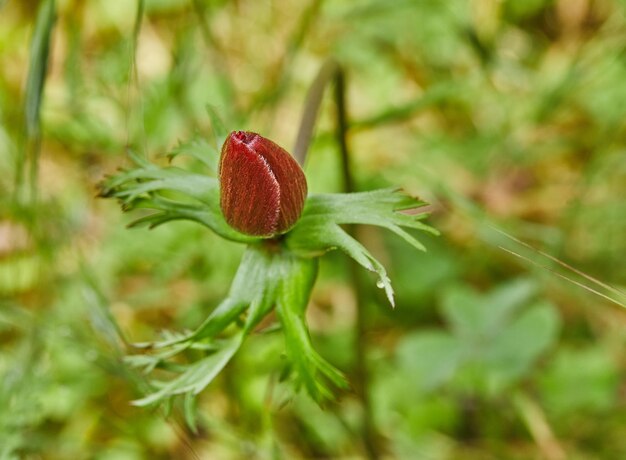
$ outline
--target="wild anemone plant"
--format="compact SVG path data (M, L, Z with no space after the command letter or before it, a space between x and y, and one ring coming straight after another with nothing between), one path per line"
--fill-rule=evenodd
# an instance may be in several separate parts
M297 160L278 145L255 132L235 131L228 134L214 121L215 147L202 152L186 149L206 166L212 175L197 174L177 167L160 167L131 152L134 166L105 179L101 185L101 196L119 198L125 211L148 209L153 211L130 224L153 227L175 220L185 219L198 222L223 238L248 245L227 296L193 332L167 332L161 341L137 345L149 352L128 356L129 362L151 372L157 367L172 370L174 377L166 381L152 380L153 391L134 403L143 407L182 394L192 397L200 392L216 377L262 320L274 309L284 338L290 374L298 387L304 387L310 396L319 402L332 398L334 389L348 387L345 377L314 350L304 314L317 276L319 259L330 250L340 249L365 269L375 272L378 278L377 285L384 290L392 306L395 296L385 268L348 230L354 224L380 226L395 233L419 250L424 250L423 245L405 228L437 233L423 222L426 212L405 213L401 211L422 207L425 203L396 188L356 193L307 194L306 178ZM184 365L168 366L174 357L187 349L201 350L202 359ZM296 149L303 158L302 149L311 133L310 124L303 123ZM308 102L309 112L316 113L319 103ZM340 130L342 142L345 147L345 130ZM325 84L322 77L316 84Z

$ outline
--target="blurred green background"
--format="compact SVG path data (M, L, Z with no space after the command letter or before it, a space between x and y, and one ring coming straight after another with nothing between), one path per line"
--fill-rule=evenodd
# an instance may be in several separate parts
M0 459L368 458L358 427L367 412L375 426L374 447L381 459L626 459L626 315L621 307L558 276L565 275L606 294L617 295L506 236L513 236L613 286L626 286L626 1L620 0L148 0L144 2L95 0L0 0ZM432 203L431 223L443 236L423 239L430 252L420 255L398 238L364 227L359 237L388 268L397 293L397 308L391 310L371 277L363 306L370 410L366 412L351 390L323 409L278 382L283 343L276 333L253 336L223 373L198 399L201 417L197 434L188 429L176 404L170 413L133 407L128 402L142 394L146 378L122 362L130 342L151 340L164 328L180 330L198 325L226 292L243 249L191 223L172 223L151 231L125 229L130 220L114 202L95 198L97 181L127 164L128 146L161 163L174 148L195 148L211 133L207 104L237 128L257 131L288 148L293 145L307 89L327 57L338 59L347 73L352 161L359 190L398 185ZM354 354L356 303L347 261L340 253L326 255L307 316L317 348L359 386ZM339 152L333 140L334 106L327 96L306 167L311 192L341 191Z

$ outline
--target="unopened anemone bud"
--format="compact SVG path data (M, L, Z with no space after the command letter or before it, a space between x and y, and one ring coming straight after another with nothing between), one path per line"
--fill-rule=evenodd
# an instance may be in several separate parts
M254 236L269 237L283 233L290 229L300 217L307 193L307 185L305 176L300 166L290 154L280 146L256 133L243 131L234 131L229 134L222 148L219 168L220 188L220 206L226 221L230 226L242 233Z

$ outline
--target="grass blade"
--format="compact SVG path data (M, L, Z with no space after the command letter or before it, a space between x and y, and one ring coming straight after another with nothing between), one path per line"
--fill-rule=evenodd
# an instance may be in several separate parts
M38 11L31 43L29 68L26 83L24 113L24 132L25 136L23 154L18 157L16 171L16 190L19 194L24 182L24 173L28 163L29 169L29 176L31 199L35 197L37 182L38 165L41 143L41 130L40 111L48 66L51 35L56 19L56 11L55 0L45 0L41 5Z

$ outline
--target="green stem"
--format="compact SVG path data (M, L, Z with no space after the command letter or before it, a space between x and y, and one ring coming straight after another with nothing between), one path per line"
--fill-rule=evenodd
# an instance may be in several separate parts
M143 156L147 158L148 154L148 148L145 130L145 117L139 79L139 75L137 65L137 52L143 19L145 11L145 0L138 0L134 21L132 39L130 45L130 62L128 78L128 84L126 124L126 131L127 139L126 143L127 147L131 145L131 126L132 106L133 102L137 102L139 114L139 128L141 135L141 148L143 151ZM136 101L133 101L133 89L136 93Z
M554 434L541 407L532 398L522 391L517 391L513 396L512 400L514 405L528 429L531 435L537 444L541 452L543 457L549 460L563 460L568 457L565 451Z
M305 104L298 133L293 151L293 155L300 164L303 165L312 139L313 130L315 125L325 89L336 76L341 73L341 69L336 61L330 59L325 62L309 90Z
M334 81L334 93L337 121L335 135L340 150L344 190L347 194L356 190L350 167L350 156L347 142L348 124L348 119L346 107L345 75L340 65L335 60L328 60L322 67L308 93L294 150L294 156L300 164L304 164L324 92L327 86ZM367 346L366 333L367 323L365 294L367 289L360 275L359 265L350 258L350 275L355 291L357 304L355 330L354 352L355 358L355 391L362 405L363 415L361 430L361 436L364 449L368 459L373 460L380 458L378 442L379 437L374 423L369 394L369 374L367 366ZM357 227L351 224L345 230L356 239Z
M15 195L17 199L24 199L26 194L30 194L25 201L34 204L37 197L38 167L41 150L41 109L48 69L52 33L56 23L56 9L55 0L45 0L39 8L37 14L30 46L29 66L26 83L24 103L24 134L22 151L17 160L15 182ZM23 191L25 179L30 188ZM27 178L23 177L27 174Z

